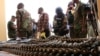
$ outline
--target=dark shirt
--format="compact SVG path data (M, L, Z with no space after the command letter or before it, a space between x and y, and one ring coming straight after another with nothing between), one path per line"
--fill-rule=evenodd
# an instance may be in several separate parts
M7 26L8 28L8 34L9 38L14 38L16 35L16 29L12 26L14 26L14 23L10 21L9 21Z
M67 16L68 16L68 25L73 25L74 23L74 16L70 10Z

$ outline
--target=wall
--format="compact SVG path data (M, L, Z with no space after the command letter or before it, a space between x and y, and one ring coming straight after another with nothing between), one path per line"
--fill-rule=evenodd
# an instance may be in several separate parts
M6 39L6 30L5 17L5 5L4 4L5 0L0 0L0 41L5 41Z

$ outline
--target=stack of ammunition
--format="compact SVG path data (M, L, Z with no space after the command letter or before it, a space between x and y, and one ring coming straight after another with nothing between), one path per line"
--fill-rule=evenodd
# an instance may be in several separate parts
M99 52L97 48L98 46L98 42L96 43L97 40L93 41L95 40L80 39L70 39L62 38L58 39L60 38L56 38L54 39L49 39L51 40L46 39L44 40L40 39L42 40L37 40L31 41L27 43L10 44L4 45L0 48L1 49L3 49L1 50L6 51L17 55L24 56L73 56L71 55L78 56L80 55L85 56L89 56L90 55L95 56L99 56Z

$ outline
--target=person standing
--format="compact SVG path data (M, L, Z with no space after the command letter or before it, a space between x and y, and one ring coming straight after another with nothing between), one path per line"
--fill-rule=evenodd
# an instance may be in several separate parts
M66 35L68 33L67 24L67 20L68 22L66 15L64 15L62 8L58 7L57 9L56 7L56 15L54 16L53 27L55 35L62 36Z
M44 13L44 10L41 6L38 10L39 18L37 25L37 29L38 27L37 32L37 39L40 39L41 36L40 36L42 32L45 33L45 36L48 37L50 36L49 23L49 17L47 13Z
M19 3L17 7L16 18L17 16L17 26L18 28L17 29L18 33L18 37L22 39L25 38L29 38L30 37L29 34L32 30L31 25L31 17L29 12L24 9L24 4L23 3Z
M17 35L16 30L17 28L15 24L14 23L16 19L16 17L14 16L12 16L10 21L9 21L7 25L8 31L8 36L10 39L11 40L16 40Z
M75 37L74 36L74 10L75 12L74 7L75 6L73 2L71 1L68 5L67 13L66 14L68 19L68 23L70 35L71 38Z
M86 14L84 10L84 4L79 0L73 0L74 4L75 4L75 8L74 19L74 38L86 38L87 36L87 23Z

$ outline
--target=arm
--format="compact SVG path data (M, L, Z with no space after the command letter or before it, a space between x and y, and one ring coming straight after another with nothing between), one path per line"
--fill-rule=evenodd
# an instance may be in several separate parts
M65 16L64 19L63 24L66 25L67 25L68 21L67 16Z
M18 10L16 13L17 22L17 26L19 30L20 24L20 15Z
M66 28L68 20L66 15L65 17L64 15L63 26L60 28L62 29Z

